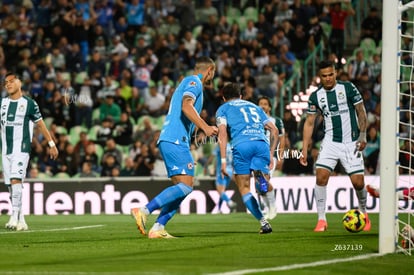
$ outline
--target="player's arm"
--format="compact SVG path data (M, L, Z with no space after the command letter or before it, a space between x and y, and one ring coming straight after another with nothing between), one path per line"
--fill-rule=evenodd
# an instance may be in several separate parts
M197 128L202 130L207 136L211 136L217 134L217 127L213 126L209 126L200 116L199 114L194 107L194 100L192 97L188 96L184 96L182 103L182 111L189 120L194 123Z
M274 163L273 156L276 149L276 147L278 143L278 138L279 132L277 128L273 122L269 121L265 124L265 129L269 131L270 132L270 136L269 140L270 144L270 158L271 162L269 166L269 169L273 169L274 165Z
M359 127L360 133L359 137L357 141L357 150L362 151L366 147L367 141L366 137L367 123L367 116L365 108L363 102L362 102L355 104L355 109L357 114Z
M307 156L309 144L311 143L311 139L314 127L316 115L316 113L308 113L304 124L303 133L303 141L302 154L300 159L300 163L305 166L307 166Z
M221 160L221 170L222 176L228 176L227 172L226 171L226 163L227 155L226 157L227 149L226 151L228 141L227 126L226 124L219 124L218 127L218 142L220 149L220 154L219 156Z
M48 142L48 146L50 147L50 157L54 160L56 160L58 156L58 150L55 143L52 138L43 120L44 119L40 119L36 124L39 129Z

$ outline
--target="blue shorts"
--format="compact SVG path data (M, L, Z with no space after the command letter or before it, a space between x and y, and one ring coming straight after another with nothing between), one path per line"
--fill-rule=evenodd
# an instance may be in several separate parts
M270 154L269 144L264 141L250 141L248 142L243 142L236 145L233 149L233 165L235 174L248 175L253 170L260 170L265 174L269 174Z
M192 156L190 152L190 148L187 146L164 141L161 141L158 145L160 152L165 164L167 170L168 178L177 175L185 175L194 176L194 161Z

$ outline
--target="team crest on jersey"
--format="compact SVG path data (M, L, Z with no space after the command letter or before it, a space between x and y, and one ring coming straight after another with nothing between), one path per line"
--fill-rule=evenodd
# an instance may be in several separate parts
M24 165L23 164L22 162L18 162L18 166L20 167Z
M189 84L189 86L196 86L196 82L195 81L191 81Z
M342 100L346 97L345 96L343 91L339 91L338 94L338 99Z
M25 108L25 106L24 105L20 105L19 108L19 112L24 112Z
M192 170L194 166L193 163L188 163L187 166L188 169Z

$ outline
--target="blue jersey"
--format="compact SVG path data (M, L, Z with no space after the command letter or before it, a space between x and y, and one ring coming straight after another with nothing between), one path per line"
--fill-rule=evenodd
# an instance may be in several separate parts
M178 144L185 145L189 147L191 142L191 136L194 130L195 126L184 114L181 107L184 96L190 96L195 100L194 107L199 114L201 112L203 103L203 88L201 80L201 75L193 75L184 78L176 89L172 96L168 112L160 134L159 141L166 141Z
M240 143L255 140L261 140L266 141L269 145L269 140L265 134L264 125L269 121L268 117L260 107L248 101L240 99L236 99L227 102L220 106L216 114L217 125L226 125L229 135L229 140L232 147Z

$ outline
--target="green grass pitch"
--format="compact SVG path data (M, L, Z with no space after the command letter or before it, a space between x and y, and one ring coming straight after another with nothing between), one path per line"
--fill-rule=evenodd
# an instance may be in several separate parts
M373 224L371 232L349 233L343 228L341 222L342 214L327 214L329 226L327 232L317 233L312 231L316 221L316 214L279 214L271 223L274 230L272 234L258 235L259 223L250 215L243 212L227 215L176 215L167 226L168 232L179 238L173 239L149 239L139 234L131 217L127 215L90 215L28 216L26 219L30 227L29 232L12 232L0 228L0 244L2 256L0 258L0 274L172 274L245 274L374 274L411 274L414 264L414 257L401 254L394 254L382 256L375 255L378 251L378 214L369 214ZM0 218L2 228L7 221L8 217L3 214ZM156 215L151 215L148 222L149 226L154 222Z

